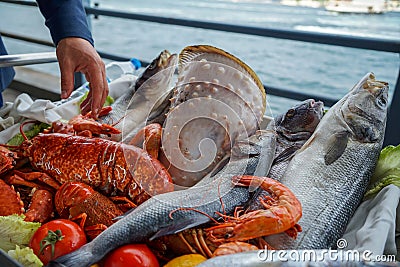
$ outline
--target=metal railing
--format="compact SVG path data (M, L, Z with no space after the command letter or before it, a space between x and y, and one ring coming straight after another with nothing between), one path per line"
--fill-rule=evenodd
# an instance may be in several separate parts
M157 23L204 29L227 32L289 40L331 45L395 53L400 54L400 41L358 37L306 32L300 31L282 30L222 23L208 22L195 20L171 18L111 10L103 9L96 7L85 7L87 15L104 16ZM399 70L393 96L389 109L388 119L385 137L385 145L390 144L396 144L400 143L400 104L400 68ZM339 100L325 96L311 94L307 93L297 92L282 88L276 88L272 86L264 85L268 90L268 94L272 95L301 101L308 98L315 98L323 101L326 106L331 106ZM51 42L36 39L5 32L1 32L2 36L48 46L54 46ZM98 51L101 57L113 60L129 60L129 58L122 57L101 51ZM1 2L29 6L36 6L36 2L19 1L9 0L0 0ZM142 62L145 67L149 62Z
M49 63L53 62L57 62L56 52L45 52L43 53L32 53L26 54L10 55L6 55L0 56L0 67L17 66L21 66L35 64Z

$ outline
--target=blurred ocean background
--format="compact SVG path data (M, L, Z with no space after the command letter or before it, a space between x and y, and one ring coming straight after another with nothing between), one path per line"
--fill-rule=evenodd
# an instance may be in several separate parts
M185 46L201 44L213 45L228 51L241 59L254 69L264 84L296 91L312 92L319 95L328 95L334 98L340 98L361 78L369 71L375 72L377 79L389 82L391 96L398 75L400 62L398 54L283 40L176 26L112 18L102 16L91 20L93 36L97 50L128 57L134 57L150 62L161 50L165 49L178 54ZM214 0L98 0L99 7L146 14L177 18L182 18L252 26L347 35L400 40L400 12L389 12L377 15L363 14L341 14L327 11L323 8L313 8L281 5L278 1ZM35 8L0 3L0 30L51 40L39 11ZM24 42L4 39L10 54L52 51L52 48L35 45L30 45ZM267 99L273 113L284 111L297 102L269 95ZM33 68L59 75L57 63L33 66Z

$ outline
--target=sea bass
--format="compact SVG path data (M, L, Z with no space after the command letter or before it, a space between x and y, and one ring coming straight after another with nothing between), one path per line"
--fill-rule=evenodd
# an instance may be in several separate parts
M177 62L177 55L164 50L150 63L137 79L133 87L115 101L112 105L113 110L107 115L99 118L99 122L107 124L114 124L116 128L122 131L122 134L112 136L113 141L120 141L123 139L129 141L140 129L144 127L149 120L152 120L160 115L165 116L166 104L169 109L169 99L172 95L172 87L169 86L173 76Z
M259 131L246 140L238 141L232 149L231 160L219 171L214 174L208 175L197 184L189 189L171 192L154 196L136 208L100 234L97 238L75 251L55 260L50 266L89 266L99 261L110 251L126 243L133 243L144 242L153 236L153 238L178 232L210 221L210 217L219 218L216 212L231 214L237 206L243 205L251 197L248 188L242 187L235 187L231 179L234 175L251 174L266 175L272 163L275 149L275 133L271 131Z
M302 204L303 210L303 216L299 222L303 230L295 240L284 234L266 237L268 242L277 249L327 249L336 246L336 243L343 234L347 224L363 197L371 175L374 170L382 145L386 124L388 96L388 83L375 80L374 73L368 73L339 101L325 114L314 133L292 159L281 181L286 186L293 191Z

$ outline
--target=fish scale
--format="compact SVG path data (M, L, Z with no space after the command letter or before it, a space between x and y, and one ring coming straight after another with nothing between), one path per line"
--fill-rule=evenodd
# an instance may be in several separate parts
M347 224L362 199L373 171L382 146L386 122L388 83L376 81L373 73L368 73L355 87L325 114L314 133L310 138L296 154L289 164L281 182L291 189L302 204L303 216L298 222L303 230L295 240L284 234L270 236L265 239L274 247L278 249L324 249L336 247L336 242L343 234Z
M302 227L303 231L296 240L291 239L284 235L280 235L285 241L279 240L278 244L270 241L275 239L266 239L274 246L278 246L278 248L313 249L320 249L324 248L335 247L337 241L342 235L348 222L361 200L363 196L373 169L365 166L374 166L377 159L377 153L371 153L372 149L362 149L358 146L348 149L348 153L342 154L342 161L347 164L334 164L331 167L321 171L320 164L316 163L306 166L303 171L294 164L290 166L296 173L286 172L284 177L281 182L288 186L298 198L302 204L303 210L303 216L299 223ZM326 177L343 177L345 173L347 177L357 177L354 179L336 179L333 181L325 181ZM319 172L324 175L311 175ZM380 146L376 146L374 150L379 150ZM315 185L310 188L310 184ZM303 154L302 157L308 157ZM358 165L354 164L357 161Z

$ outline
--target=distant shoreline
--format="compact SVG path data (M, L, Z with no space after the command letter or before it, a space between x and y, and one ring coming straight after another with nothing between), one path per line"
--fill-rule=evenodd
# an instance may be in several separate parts
M348 13L371 14L382 14L388 12L400 12L400 0L378 0L366 2L362 1L352 0L280 0L279 3L283 5L290 6L296 6L314 8L322 8L329 11L340 13Z

